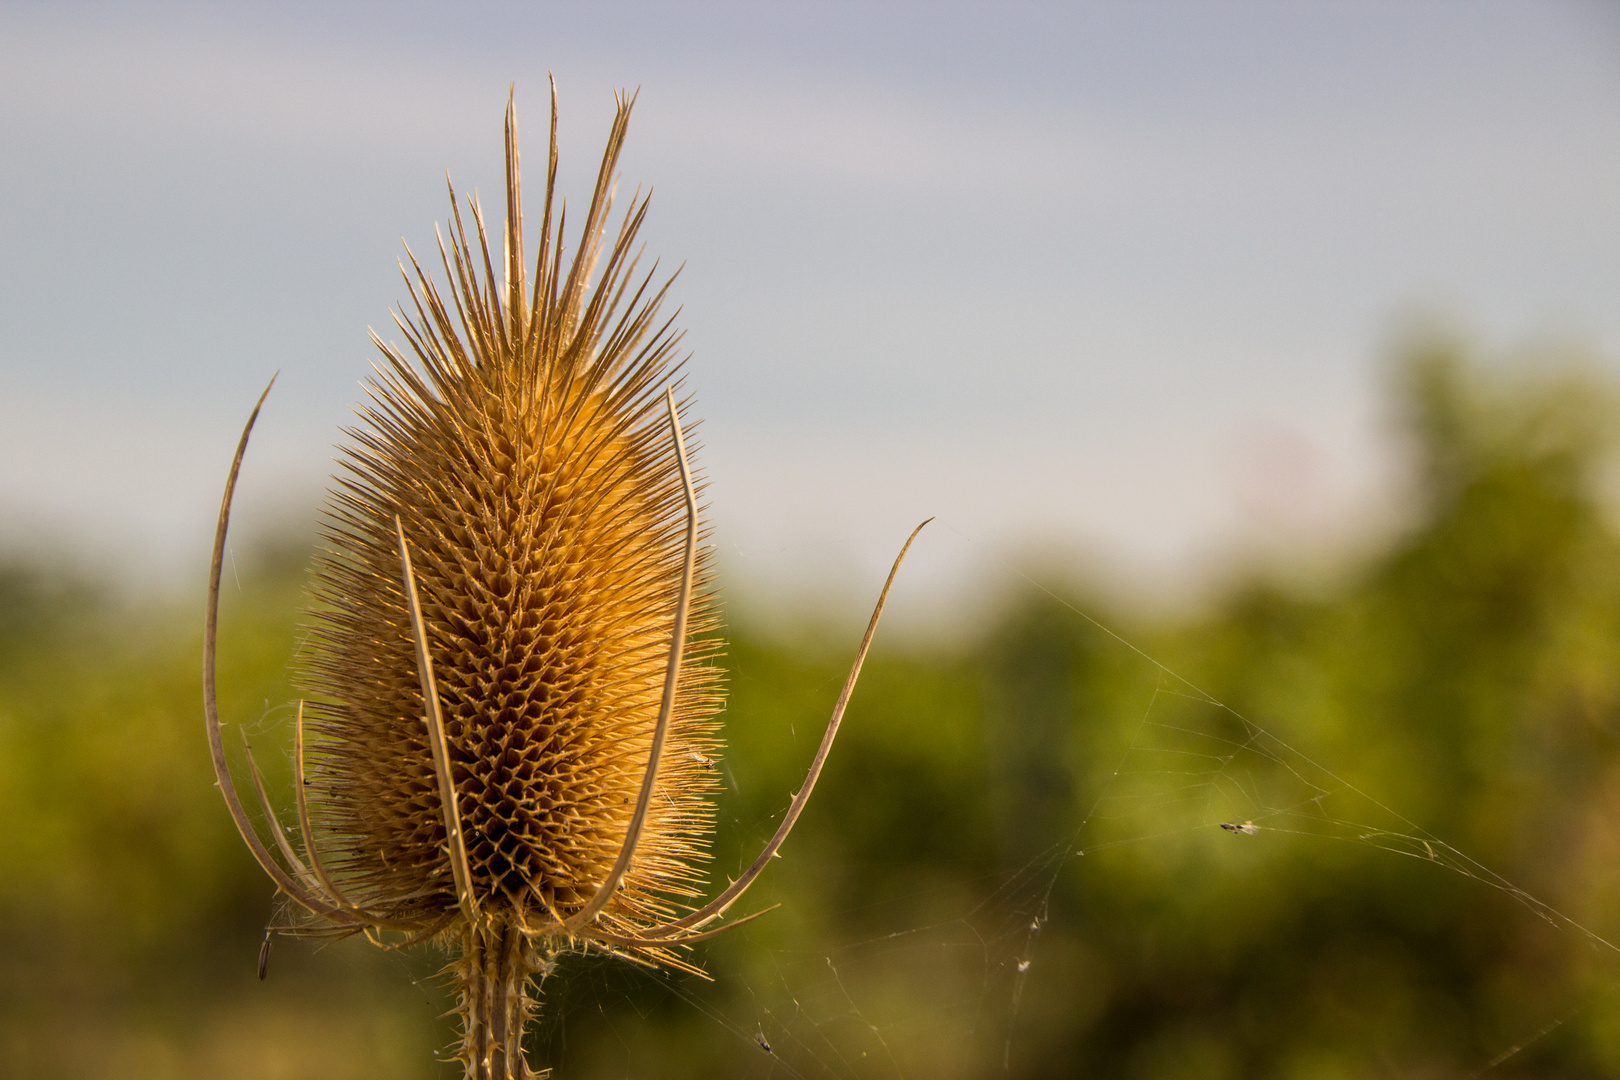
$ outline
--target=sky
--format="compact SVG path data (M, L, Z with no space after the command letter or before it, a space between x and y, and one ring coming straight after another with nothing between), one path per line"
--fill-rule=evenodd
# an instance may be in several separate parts
M502 112L512 87L528 159L543 155L549 72L560 88L561 193L586 200L619 88L639 89L620 186L652 188L647 253L682 269L675 286L722 570L739 593L814 600L869 596L911 525L937 514L907 573L913 595L944 611L1042 551L1130 588L1185 589L1245 551L1284 559L1366 531L1390 515L1400 476L1388 405L1392 353L1418 327L1443 326L1500 355L1552 340L1620 366L1620 7L1593 2L1439 2L611 4L25 3L0 1L0 544L82 560L136 583L201 583L223 479L241 422L272 372L281 371L243 472L238 537L310 538L337 442L375 357L366 328L392 339L403 243L426 253L449 210L444 179L499 204Z

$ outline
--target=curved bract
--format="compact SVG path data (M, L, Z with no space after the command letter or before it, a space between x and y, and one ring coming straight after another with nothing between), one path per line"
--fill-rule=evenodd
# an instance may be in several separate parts
M712 927L777 852L809 796L835 735L904 550L889 577L809 775L772 840L747 872L711 902L697 903L712 825L721 690L709 563L672 377L678 336L657 315L666 289L637 274L633 246L647 203L635 197L607 245L614 170L633 101L621 99L583 231L565 270L563 212L552 213L557 158L555 95L540 245L531 280L524 263L518 149L511 105L506 124L507 208L498 281L482 214L472 202L470 235L457 209L439 256L452 287L443 295L413 258L407 279L415 314L397 318L409 356L373 337L384 354L329 506L305 680L314 698L299 707L294 748L299 849L280 826L250 752L247 761L280 859L255 832L228 770L214 690L218 592L231 500L260 397L234 457L217 528L205 633L204 698L210 749L223 796L243 838L276 885L308 915L281 929L304 933L364 933L387 948L435 937L455 950L468 1077L527 1077L521 1046L534 976L548 974L556 951L586 945L696 972L677 950L725 929Z

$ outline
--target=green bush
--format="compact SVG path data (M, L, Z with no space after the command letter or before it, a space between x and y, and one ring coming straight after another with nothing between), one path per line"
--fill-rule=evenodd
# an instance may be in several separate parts
M1487 367L1437 345L1410 357L1398 388L1416 468L1411 523L1386 549L1309 592L1254 575L1201 615L1173 620L1040 591L1007 598L980 639L934 652L880 639L815 800L752 902L781 908L695 954L716 981L648 973L611 957L569 957L548 984L539 1035L560 1076L1193 1077L1468 1076L1521 1043L1502 1075L1620 1074L1620 1010L1611 994L1620 930L1620 545L1600 493L1615 423L1610 385L1587 374ZM266 984L252 975L273 889L238 841L213 785L200 718L200 603L129 599L15 564L0 572L0 884L0 1053L15 1076L452 1076L432 1055L450 1041L432 950L382 954L359 941L280 943ZM751 860L803 778L855 640L776 639L733 626L726 656L731 692L715 880ZM302 573L274 559L227 587L219 678L232 753L245 730L276 791L285 792Z

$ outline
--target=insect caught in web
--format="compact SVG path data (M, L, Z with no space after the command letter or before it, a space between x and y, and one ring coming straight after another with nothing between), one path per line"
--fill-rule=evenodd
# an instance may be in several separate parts
M1241 823L1229 822L1222 822L1219 827L1228 832L1251 836L1257 834L1261 828L1252 821L1245 821Z
M507 104L505 233L492 245L476 200L468 229L452 191L453 217L439 250L450 290L446 294L409 254L410 315L395 316L409 353L372 337L383 356L329 502L301 678L311 697L298 706L291 751L298 846L280 824L249 746L243 751L278 855L259 835L230 778L215 688L219 588L232 499L249 437L269 389L250 414L230 467L216 532L205 625L204 706L211 757L228 810L257 862L297 907L278 931L319 937L359 934L388 949L434 940L457 956L446 971L460 994L461 1058L472 1080L530 1078L521 1038L559 953L587 948L702 976L683 950L766 912L718 924L775 857L806 806L830 750L914 529L889 573L806 778L759 857L712 899L701 901L701 865L713 833L722 692L710 549L701 547L698 494L676 394L679 334L657 312L669 286L638 275L634 241L648 204L638 194L609 238L616 163L634 101L622 97L576 250L565 266L562 216L551 213L557 163L555 91L538 255L529 281L523 237L515 109Z

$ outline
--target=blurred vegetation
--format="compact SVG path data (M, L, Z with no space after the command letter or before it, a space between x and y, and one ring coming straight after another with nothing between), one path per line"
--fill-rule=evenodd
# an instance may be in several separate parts
M1490 367L1443 343L1415 349L1399 368L1398 399L1414 461L1414 516L1387 548L1308 591L1255 573L1198 617L1151 619L1074 591L1011 594L982 636L949 653L878 649L810 811L752 902L781 908L697 953L715 982L651 973L610 957L571 957L548 983L534 1054L562 1077L1252 1077L1620 1077L1620 810L1620 543L1602 487L1613 460L1614 386L1569 366ZM12 1077L452 1077L434 1055L450 1042L434 954L279 940L266 983L253 975L272 890L236 838L211 781L199 709L200 604L116 602L105 588L16 564L0 569L0 1029L0 1072ZM773 829L818 739L855 638L775 640L731 628L729 742L715 878L736 870ZM296 561L280 557L228 576L220 659L223 714L237 719L283 792L302 577Z

